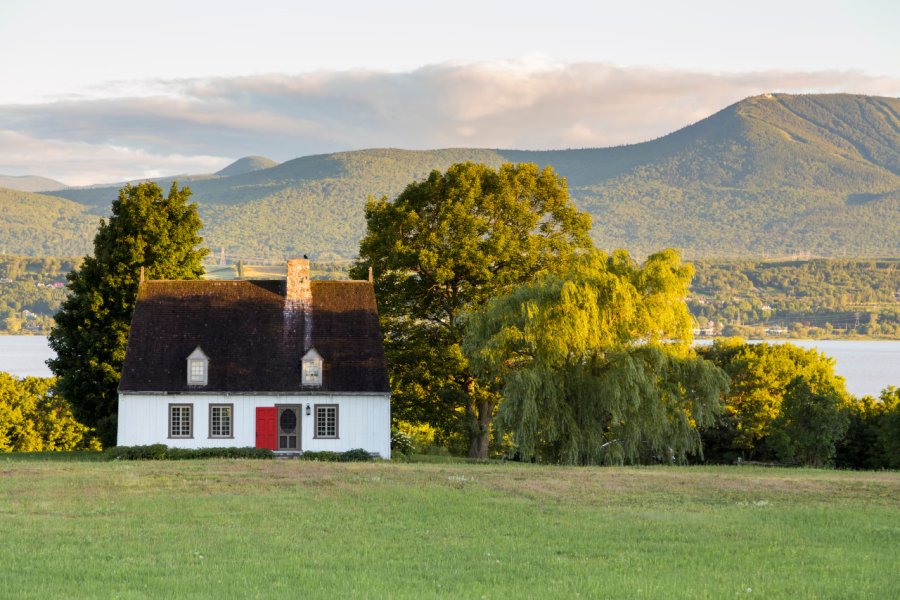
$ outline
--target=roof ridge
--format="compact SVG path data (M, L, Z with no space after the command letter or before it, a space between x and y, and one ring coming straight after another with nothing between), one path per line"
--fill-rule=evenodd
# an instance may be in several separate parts
M361 283L370 284L371 282L367 280L363 279L335 279L317 280L313 279L310 283L336 283L340 284L355 283Z

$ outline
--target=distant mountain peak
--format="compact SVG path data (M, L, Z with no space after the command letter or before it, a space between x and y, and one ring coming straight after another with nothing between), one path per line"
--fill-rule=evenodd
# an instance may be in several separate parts
M366 228L364 206L367 197L395 197L411 182L425 179L432 170L445 171L451 164L469 160L497 167L506 162L529 162L551 166L565 178L575 204L594 215L594 237L603 249L626 247L639 257L664 247L682 248L688 258L807 254L900 257L897 229L900 214L900 99L846 94L794 95L770 92L739 101L695 123L652 141L610 148L533 151L465 148L417 151L380 148L300 157L271 168L273 161L247 156L217 174L178 180L189 184L204 220L204 238L210 246L246 256L278 256L328 252L353 257ZM28 215L42 215L45 239L21 228L30 221L14 220L25 201L19 193L0 209L0 240L35 240L34 248L48 248L60 229L55 210L33 211ZM49 192L84 204L91 214L103 214L118 193L117 187Z
M10 189L27 192L56 191L68 187L66 184L56 180L44 177L32 175L20 176L10 176L0 175L0 187Z
M248 156L237 160L223 169L215 173L215 175L226 177L234 176L270 168L278 165L279 163L266 157L258 156Z

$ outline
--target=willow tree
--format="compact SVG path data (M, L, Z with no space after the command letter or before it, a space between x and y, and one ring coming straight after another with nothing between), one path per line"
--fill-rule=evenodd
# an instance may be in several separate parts
M167 197L156 183L146 182L135 186L125 185L112 205L112 213L108 220L101 220L94 242L94 254L86 257L79 268L69 273L67 287L69 293L55 319L49 342L57 356L47 362L57 378L56 389L71 405L78 420L96 429L104 445L114 444L116 432L117 389L141 272L151 279L196 279L203 274L202 258L208 250L196 247L203 241L198 235L201 225L196 204L189 203L190 190L173 184Z
M499 383L503 397L498 416L500 428L509 433L522 456L537 456L543 460L573 464L639 462L657 454L679 460L701 448L697 427L711 424L720 410L722 396L727 390L727 376L713 364L695 356L691 348L691 319L684 301L693 269L681 263L677 252L668 250L650 256L641 267L622 250L609 257L597 250L578 261L565 274L546 274L487 304L470 318L463 347L476 373Z
M533 164L505 164L498 171L482 164L464 163L451 166L444 174L434 170L426 180L410 184L394 201L370 199L366 206L367 233L360 246L360 261L352 274L361 278L372 267L387 356L391 367L392 409L395 418L428 423L446 432L461 431L468 437L470 457L487 457L493 415L499 394L472 374L460 347L465 327L464 317L493 297L504 293L544 272L565 268L577 253L589 249L590 216L577 210L570 201L565 181L548 167L542 170Z

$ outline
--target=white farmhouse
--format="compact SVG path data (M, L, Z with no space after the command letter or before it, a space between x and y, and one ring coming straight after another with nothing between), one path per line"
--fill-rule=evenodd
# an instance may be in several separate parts
M310 281L308 259L288 260L288 280L208 281L142 281L139 287L119 389L118 446L161 444L184 448L256 446L286 452L363 449L387 459L390 455L390 393L373 286L369 281Z

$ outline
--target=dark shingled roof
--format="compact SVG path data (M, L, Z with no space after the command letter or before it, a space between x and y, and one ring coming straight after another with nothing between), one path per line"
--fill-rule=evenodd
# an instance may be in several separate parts
M201 281L145 281L140 284L119 389L124 392L182 392L187 391L230 392L293 392L302 390L299 365L304 352L304 320L302 310L285 302L286 281ZM373 287L368 281L312 281L312 345L323 358L323 385L316 390L334 392L389 392L388 379ZM194 388L187 385L187 357L198 345L209 358L208 385Z

